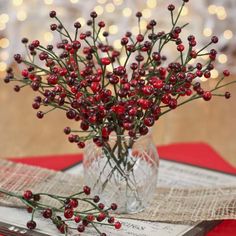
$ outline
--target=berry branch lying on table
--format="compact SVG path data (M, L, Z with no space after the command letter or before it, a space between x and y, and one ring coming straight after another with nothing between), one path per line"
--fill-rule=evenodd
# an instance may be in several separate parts
M36 228L35 215L38 211L45 219L49 219L57 228L63 234L67 235L70 230L76 230L79 232L84 232L87 227L91 227L95 229L99 236L106 236L106 233L102 233L98 227L102 225L115 227L113 228L117 229L121 229L121 224L118 220L117 222L114 217L110 216L109 211L113 210L114 212L117 208L117 204L113 203L111 205L109 208L105 208L105 206L100 200L99 196L90 197L90 189L88 186L84 186L82 191L74 194L70 196L60 196L52 194L44 193L33 193L30 190L26 190L22 195L18 194L2 189L0 189L0 193L16 198L22 202L26 207L28 213L31 213L31 220L27 222L26 227L32 230ZM56 200L59 205L57 208L40 201L45 198ZM81 209L80 207L81 203L86 203L86 209Z

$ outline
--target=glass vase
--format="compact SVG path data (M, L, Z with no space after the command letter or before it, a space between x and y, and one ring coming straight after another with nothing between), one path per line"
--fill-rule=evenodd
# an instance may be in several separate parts
M91 140L86 146L83 164L84 166L84 175L85 183L92 188L93 194L98 194L104 204L108 206L112 203L117 203L119 213L134 213L142 211L146 207L153 196L156 189L156 187L159 163L159 159L156 148L153 142L150 133L135 140L125 135L112 135L106 143L102 147L98 147Z

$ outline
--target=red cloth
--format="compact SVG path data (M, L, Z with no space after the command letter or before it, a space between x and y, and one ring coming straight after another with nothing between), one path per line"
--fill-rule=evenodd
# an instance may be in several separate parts
M164 159L180 162L212 169L221 171L233 174L236 174L236 169L222 158L219 154L208 145L203 143L178 143L174 144L168 145L158 147L158 151L160 156ZM56 170L60 170L68 167L78 162L82 161L82 154L69 154L67 155L60 155L41 157L37 156L30 158L17 158L19 159L9 158L14 161L42 167L48 168ZM207 236L231 236L236 235L236 220L225 220L208 233Z

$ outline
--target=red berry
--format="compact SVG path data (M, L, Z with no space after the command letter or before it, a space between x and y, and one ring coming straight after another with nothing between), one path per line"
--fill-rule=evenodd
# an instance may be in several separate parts
M102 135L102 137L106 137L105 138L109 136L109 131L108 127L103 127L101 131Z
M87 195L89 195L91 191L90 187L86 186L83 187L83 192Z
M77 223L79 223L81 221L81 217L78 215L74 217L74 221Z
M84 121L82 121L80 125L80 128L84 131L85 131L89 129L89 127L88 123L87 123Z
M117 208L117 204L116 203L112 203L111 205L111 209L115 211Z
M58 230L63 234L65 234L66 230L67 232L67 227L68 227L65 223L61 223L58 227L57 225Z
M141 18L142 17L142 13L141 12L137 12L136 15L137 18Z
M163 96L161 100L164 104L168 104L171 98L172 97L168 94L167 94L163 95Z
M45 209L42 214L44 218L51 218L52 214L52 210L48 208L49 209Z
M224 70L223 72L224 76L228 77L230 75L230 71L228 70Z
M149 127L153 126L155 121L153 117L147 117L145 118L144 119L144 124Z
M116 105L111 108L113 112L117 114L118 115L123 115L125 112L125 107L121 105Z
M146 135L147 134L149 130L148 130L147 126L143 125L144 126L140 126L139 129L139 133L142 135Z
M66 219L69 219L73 217L74 213L72 209L67 209L64 211L64 215Z
M211 76L211 72L210 71L206 71L204 74L205 79L206 78L210 78Z
M181 52L184 51L185 48L184 45L180 44L177 46L177 50Z
M158 79L153 83L153 87L157 89L161 89L164 85L162 80Z
M95 93L99 92L101 90L101 86L99 82L92 82L90 88L91 86L92 91Z
M214 36L211 38L211 42L215 44L218 43L218 37L216 36Z
M40 107L40 103L36 102L35 101L32 105L33 108L35 109L39 109Z
M42 119L44 117L44 113L42 111L38 111L37 113L37 117L40 119Z
M78 207L78 200L76 199L70 199L69 205L74 208Z
M77 228L78 232L84 232L85 230L85 226L81 224L81 226L80 224Z
M168 105L171 109L175 109L176 108L178 104L177 105L177 100L175 99L171 99L168 104Z
M32 213L33 209L32 207L27 207L27 211L28 213Z
M212 95L210 91L205 91L203 94L203 98L205 101L209 101L212 97Z
M84 226L88 226L89 222L88 220L84 219L83 218L82 223Z
M33 194L31 190L26 190L23 195L24 199L29 200L33 197Z
M121 40L121 45L123 45L123 46L127 44L128 44L129 40L127 37L123 37Z
M81 141L77 143L77 146L82 149L85 147L85 143Z
M103 203L99 203L98 205L99 209L104 209L105 205Z
M52 18L56 17L56 11L51 11L49 14L50 17Z
M110 217L108 220L108 223L114 223L115 219L114 217Z
M99 215L97 216L97 220L98 222L102 222L106 217L106 214L103 212L99 213Z
M65 129L64 127L64 133L68 135L69 134L71 133L71 128L70 127L66 127Z
M30 221L28 221L27 224L27 228L29 228L31 230L36 228L36 222L32 220Z
M142 92L146 95L148 96L152 94L153 92L153 87L149 85L145 85L147 86L142 87Z
M54 31L57 29L57 24L51 24L50 27L51 30Z
M21 86L15 85L14 90L15 92L19 92L21 88L19 87Z
M114 225L116 229L120 229L121 228L121 224L118 220L117 223L116 221Z
M98 24L99 27L101 28L105 27L105 23L102 21L101 20Z
M228 99L232 96L231 95L230 92L225 92L225 98Z
M172 4L170 4L169 6L168 4L168 9L169 11L173 11L175 8L176 7Z
M144 40L144 36L142 34L138 34L136 38L136 39L138 42L142 42Z
M35 48L39 46L40 44L39 40L34 40L32 43L32 44Z
M89 214L91 215L87 215L87 220L91 222L92 220L93 222L95 218L94 215Z
M110 64L111 62L109 58L107 57L105 58L101 58L101 62L103 66L104 64L106 66Z
M152 55L153 60L158 61L162 60L161 59L161 57L160 53L156 52L153 52Z
M48 84L52 85L56 85L58 82L58 77L55 75L51 75L47 78Z
M93 199L94 202L97 203L101 200L100 199L99 196L95 195Z
M81 28L81 23L77 21L77 22L74 23L74 27L77 29Z
M28 77L29 73L27 69L24 69L24 71L23 69L21 73L23 77Z

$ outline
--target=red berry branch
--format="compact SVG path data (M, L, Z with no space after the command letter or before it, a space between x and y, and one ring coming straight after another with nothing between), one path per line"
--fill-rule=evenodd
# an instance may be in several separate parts
M137 13L139 28L139 34L134 36L128 31L120 42L122 46L121 52L116 50L108 43L108 32L103 30L106 26L103 21L97 21L97 12L90 12L91 19L86 23L91 30L82 30L79 22L74 23L75 35L70 35L66 28L59 19L55 11L50 12L50 17L56 20L56 23L51 24L50 29L59 33L62 39L56 46L50 45L44 46L37 40L30 42L24 37L21 42L26 46L28 58L24 59L19 53L14 56L16 62L25 64L26 68L22 70L22 78L16 78L11 68L7 69L6 84L10 81L17 81L23 83L14 87L16 93L26 86L30 87L39 94L34 100L32 107L37 110L43 106L50 107L47 111L37 111L37 117L41 119L48 113L56 109L60 109L65 111L67 118L79 122L80 130L76 130L66 127L64 131L68 136L69 141L77 144L79 148L84 148L87 140L93 139L94 143L99 146L106 146L112 132L122 136L126 131L132 139L147 134L150 127L164 114L186 103L199 98L209 101L214 96L221 96L230 97L230 93L219 94L215 91L236 81L232 81L222 85L221 82L230 74L228 70L224 71L222 79L214 86L216 87L206 92L197 80L202 77L210 79L217 53L215 49L204 52L208 47L218 42L218 38L214 35L210 42L203 48L197 49L197 42L194 35L188 35L188 46L182 43L181 32L186 25L177 25L182 10L187 1L183 1L182 5L176 17L174 16L175 7L172 3L167 7L170 12L172 26L169 32L156 31L157 23L154 19L148 23L145 32L141 32L140 26L141 12ZM170 43L175 44L178 60L167 63L162 51ZM207 55L210 59L204 65L201 61L201 57ZM125 63L121 63L120 57L123 51L126 55ZM200 59L194 66L188 63L193 59ZM101 37L106 37L106 43L102 43Z
M109 208L105 208L104 204L100 202L99 196L90 197L90 189L88 186L84 186L82 191L74 194L70 196L60 196L52 194L42 193L34 193L33 194L31 190L27 190L21 195L1 189L0 188L0 192L9 196L19 199L26 207L27 212L31 214L31 220L27 222L26 227L32 230L35 229L37 225L34 219L37 212L39 212L43 218L50 220L57 228L61 233L67 235L70 230L76 230L81 233L85 231L87 227L91 227L95 229L99 236L106 236L106 233L102 233L99 228L100 225L112 226L116 229L120 229L122 224L109 214L111 210L115 211L118 205L113 202ZM50 198L57 201L61 205L58 207L53 207L40 201L45 197ZM88 209L80 209L80 205L83 201L88 205Z

